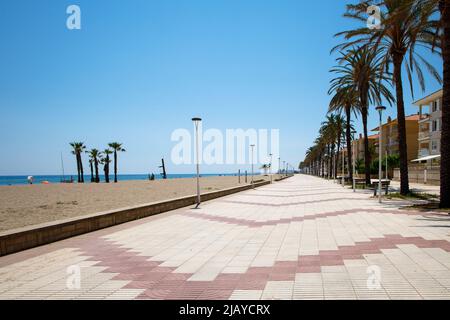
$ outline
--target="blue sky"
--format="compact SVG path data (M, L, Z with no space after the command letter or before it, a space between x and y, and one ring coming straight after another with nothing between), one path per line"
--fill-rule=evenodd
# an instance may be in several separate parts
M174 143L170 141L171 132L178 128L191 129L191 116L203 116L205 128L232 129L236 128L281 129L281 158L297 165L316 136L318 128L325 115L329 99L327 92L330 76L328 71L336 59L328 52L338 42L333 35L354 25L343 17L344 1L252 0L84 0L80 1L50 0L2 1L0 13L0 70L0 99L2 152L0 159L0 175L29 174L60 174L60 152L63 152L67 172L76 172L74 157L70 153L69 141L84 141L88 146L102 149L111 141L123 142L127 152L120 156L121 173L141 173L156 172L161 157L169 158ZM82 30L66 29L66 7L72 4L80 5L82 15ZM168 161L168 173L189 173L195 171L193 166L175 166ZM232 172L240 166L221 167L203 167L204 172ZM405 102L409 113L415 113L409 91L405 87ZM426 94L437 90L440 86L429 78ZM376 118L372 112L370 127L376 127ZM395 107L387 111L395 116ZM432 62L439 66L439 60L432 58ZM417 89L416 98L424 95Z

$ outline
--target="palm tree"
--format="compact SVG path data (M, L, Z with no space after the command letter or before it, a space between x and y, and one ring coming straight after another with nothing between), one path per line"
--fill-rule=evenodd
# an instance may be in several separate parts
M73 149L72 153L76 156L77 165L78 183L84 183L84 172L83 167L81 154L83 153L86 148L86 147L83 142L73 142L69 144L73 147Z
M91 183L95 182L93 166L93 160L91 159L89 159L90 170L91 178Z
M352 164L352 134L351 136L352 128L351 122L352 124L351 116L352 112L356 115L360 112L358 94L354 87L350 86L342 87L334 88L334 90L329 92L329 94L335 93L331 100L329 107L329 112L345 113L346 117L345 124L346 122L346 132L347 156L348 164ZM350 169L350 180L354 179L353 178L353 173ZM338 79L333 81L339 81Z
M72 153L72 154L76 156L77 172L77 182L79 183L81 182L80 171L80 165L77 151L77 147L75 142L69 144L73 148Z
M442 112L441 135L441 158L440 181L440 208L450 208L450 46L450 0L422 0L428 5L440 11L440 18L434 40L434 45L441 48L443 60L443 91ZM432 49L434 52L434 47Z
M126 150L122 147L122 143L112 142L113 143L109 143L109 147L113 150L114 154L114 182L117 183L117 156L118 152L125 152Z
M389 90L384 84L391 79L390 74L382 69L383 58L380 54L380 50L372 50L365 46L360 48L352 48L345 52L341 52L341 56L337 59L338 65L330 70L331 72L340 75L332 80L330 88L332 92L338 90L340 87L345 88L350 87L358 93L359 107L363 124L364 138L365 170L366 185L371 184L370 173L370 166L371 160L369 152L368 131L367 121L369 112L369 106L375 104L381 104L382 97L390 104L395 100Z
M441 175L440 179L441 183L440 194L440 208L450 208L450 0L439 0L439 9L441 13L441 22L443 31L442 40L442 53L444 62L443 71L443 90L442 117L441 140Z
M101 152L97 149L90 149L92 150L88 151L90 158L94 165L95 173L95 183L99 183L100 182L98 166L99 164L99 159L101 156Z
M113 152L109 149L105 149L103 152L104 157L101 159L101 163L104 165L104 168L105 182L108 183L110 182L109 175L109 166L111 162L110 157L110 156Z
M367 22L367 10L370 5L378 5L383 9L381 13L381 23L378 29L370 29L366 26L353 30L341 32L337 35L344 35L347 40L357 38L340 47L343 48L357 44L369 47L376 51L381 50L382 61L380 70L387 70L392 64L393 68L393 76L392 81L395 86L397 107L398 130L401 178L400 194L405 195L409 192L405 112L403 95L402 68L406 69L411 91L413 96L412 73L416 72L421 88L425 90L425 83L420 64L425 65L429 72L440 82L441 78L433 66L429 63L416 51L416 47L432 48L434 35L437 22L431 19L436 10L425 1L415 0L385 0L381 1L367 0L362 0L359 4L347 6L347 17Z
M325 145L326 150L327 170L327 177L336 176L336 172L334 164L335 154L337 142L336 119L334 114L329 114L331 115L327 115L326 120L322 122L321 127L319 131L319 137L316 141L317 144L320 144L322 141Z

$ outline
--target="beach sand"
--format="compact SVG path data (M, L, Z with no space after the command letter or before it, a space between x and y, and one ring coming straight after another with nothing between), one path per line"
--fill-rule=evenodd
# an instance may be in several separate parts
M0 232L26 226L68 218L76 217L108 210L118 209L129 206L133 206L196 194L196 178L176 179L149 181L127 181L108 184L104 183L96 184L64 184L34 185L0 186ZM230 177L209 177L201 178L201 192L209 192L239 186L237 177ZM244 185L244 180L242 176L240 185ZM264 178L260 176L254 180Z

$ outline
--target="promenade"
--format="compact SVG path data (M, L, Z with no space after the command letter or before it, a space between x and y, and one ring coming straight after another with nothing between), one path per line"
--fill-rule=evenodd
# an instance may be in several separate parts
M204 203L199 210L185 208L84 235L0 258L0 299L450 299L450 215L400 210L400 203L392 201L380 205L369 193L359 190L355 193L332 182L309 176L298 175L284 181Z

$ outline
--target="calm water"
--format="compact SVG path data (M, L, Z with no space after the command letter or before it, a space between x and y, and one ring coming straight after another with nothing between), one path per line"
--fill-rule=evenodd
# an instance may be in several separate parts
M17 185L28 184L27 180L28 176L0 176L0 185ZM44 181L48 181L50 183L60 183L63 177L59 175L44 175L40 176L34 176L34 184L39 184ZM119 181L142 180L149 180L148 174L136 174L120 175L119 173L118 178ZM197 176L194 174L168 174L168 179L185 178L191 178ZM237 174L203 174L202 177L223 176L234 176ZM90 184L90 175L85 175L85 182ZM159 175L155 175L155 179L160 179L163 178ZM66 174L65 180L69 180L71 176ZM103 183L104 180L104 175L101 175L100 178ZM77 176L73 175L74 182L77 180ZM113 182L114 176L110 177L111 182Z

